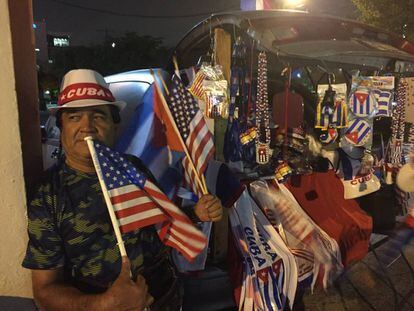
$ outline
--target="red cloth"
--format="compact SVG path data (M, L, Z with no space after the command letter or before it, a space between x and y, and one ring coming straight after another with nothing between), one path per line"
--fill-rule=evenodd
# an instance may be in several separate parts
M351 262L363 259L367 255L369 241L372 230L372 218L363 211L355 200L345 200L343 186L340 180L332 170L325 173L314 173L309 175L297 176L292 177L286 185L301 206L316 223L329 235L337 241L341 251L343 266L348 266Z
M303 120L303 100L302 96L296 93L290 92L288 94L288 101L287 108L288 106L287 117L287 127L292 128L296 128L302 126ZM286 97L286 93L282 92L274 95L272 103L273 105L273 120L275 124L279 125L279 130L283 130L285 127L285 112L286 102L285 104Z

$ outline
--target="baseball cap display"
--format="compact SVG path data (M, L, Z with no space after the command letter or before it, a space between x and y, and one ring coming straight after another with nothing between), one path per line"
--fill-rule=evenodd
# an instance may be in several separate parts
M352 199L367 195L376 191L380 189L381 184L377 176L372 173L367 174L353 177L351 180L345 180L341 178L344 188L344 199Z
M57 105L48 109L53 114L61 108L76 108L111 104L117 107L121 110L125 107L126 103L115 99L103 77L98 72L87 69L76 69L68 72L64 77L62 81Z

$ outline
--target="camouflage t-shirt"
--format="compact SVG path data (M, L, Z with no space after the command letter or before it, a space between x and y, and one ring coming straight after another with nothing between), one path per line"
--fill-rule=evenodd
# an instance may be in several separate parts
M29 240L25 258L22 265L30 269L48 269L63 268L66 280L84 292L102 292L114 281L120 272L121 260L113 229L97 176L87 174L71 169L65 164L59 164L48 171L35 196L31 201L28 210L28 228ZM154 227L151 226L122 235L132 268L133 278L147 268L152 266L162 258L168 257L168 249L159 239Z

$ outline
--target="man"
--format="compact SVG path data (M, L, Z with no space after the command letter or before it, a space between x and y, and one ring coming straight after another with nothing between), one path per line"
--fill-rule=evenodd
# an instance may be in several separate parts
M150 226L122 235L129 259L120 257L114 233L89 151L84 137L91 136L109 146L113 146L117 124L120 120L119 113L126 103L116 101L101 75L91 70L81 69L71 71L64 76L57 108L50 111L56 114L58 124L61 129L61 142L64 152L64 159L45 173L43 181L28 208L28 224L29 242L23 266L32 270L32 279L35 302L41 310L143 310L149 307L153 309L173 310L179 308L180 298L178 287L169 258L169 250L159 239L154 227ZM222 207L220 202L215 196L207 195L201 198L194 208L195 215L202 221L217 221L221 219ZM152 174L135 158L134 164L152 180Z

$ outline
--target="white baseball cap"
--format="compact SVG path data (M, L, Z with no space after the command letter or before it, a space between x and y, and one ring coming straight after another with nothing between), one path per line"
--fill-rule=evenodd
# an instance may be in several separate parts
M62 81L57 106L49 108L49 111L54 115L59 109L66 108L76 108L92 106L107 105L113 105L119 108L120 112L126 105L126 103L122 101L117 101L114 97L102 75L93 70L85 69L78 69L67 72Z

